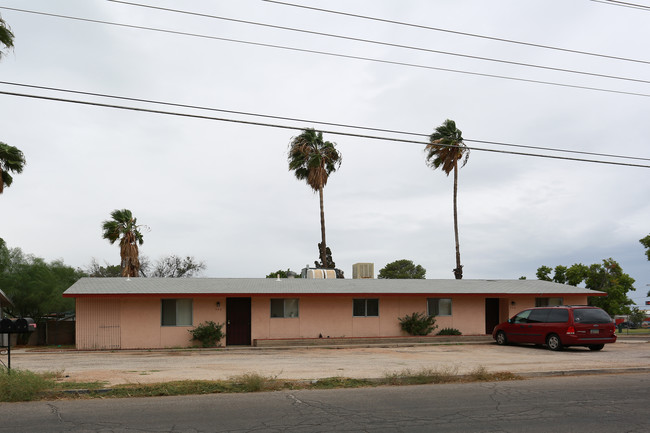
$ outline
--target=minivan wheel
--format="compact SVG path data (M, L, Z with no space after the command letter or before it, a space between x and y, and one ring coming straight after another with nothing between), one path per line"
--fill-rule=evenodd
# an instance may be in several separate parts
M496 343L499 345L506 345L507 343L507 338L505 332L501 331L499 331L496 335Z
M560 339L558 335L554 334L551 334L547 336L546 341L547 346L550 350L557 351L561 350L562 348L562 344Z
M604 348L604 344L599 344L595 345L590 345L588 346L591 351L599 351L603 349Z

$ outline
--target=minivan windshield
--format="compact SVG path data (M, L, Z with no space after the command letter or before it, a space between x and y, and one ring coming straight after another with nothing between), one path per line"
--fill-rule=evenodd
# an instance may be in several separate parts
M575 323L598 324L609 323L613 321L608 314L604 310L597 308L584 308L580 309L573 309L574 321Z

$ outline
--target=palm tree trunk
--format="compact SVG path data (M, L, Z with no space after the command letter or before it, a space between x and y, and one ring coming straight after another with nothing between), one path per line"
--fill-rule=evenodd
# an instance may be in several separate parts
M319 189L320 209L321 234L322 239L321 246L320 250L321 262L324 268L329 268L329 263L327 262L326 249L325 223L324 211L323 192L322 185Z
M462 279L463 274L461 262L460 258L459 241L458 221L457 212L457 191L458 169L457 160L454 166L454 175L453 198L453 205L454 227L455 240L456 258L456 269L454 269L454 274L456 279Z

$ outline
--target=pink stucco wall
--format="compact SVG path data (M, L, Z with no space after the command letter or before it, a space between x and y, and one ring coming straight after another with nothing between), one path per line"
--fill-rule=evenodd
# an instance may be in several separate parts
M226 322L226 297L193 297L193 326L161 326L161 299L157 297L76 298L77 315L76 340L77 349L113 349L189 347L193 345L188 330L205 321ZM251 299L251 340L262 339L337 337L386 337L406 335L400 328L398 318L414 312L427 312L427 296L367 296L379 299L379 317L353 317L353 298L349 296L299 296L299 316L295 318L270 318L270 296L256 296ZM458 296L448 295L452 300L452 316L437 316L436 323L439 329L449 327L458 329L465 335L485 334L485 296ZM500 297L500 322L504 321L521 310L535 306L535 296ZM586 296L564 296L564 304L587 304Z
M76 336L76 345L78 349L100 349L119 348L123 349L188 347L193 345L189 331L194 326L161 326L161 299L152 297L143 298L133 297L126 298L76 298L77 319ZM219 323L225 323L225 298L219 297L212 298L193 298L193 324L196 325L209 320ZM220 308L216 306L216 301L220 301ZM111 333L109 337L104 336L109 332Z

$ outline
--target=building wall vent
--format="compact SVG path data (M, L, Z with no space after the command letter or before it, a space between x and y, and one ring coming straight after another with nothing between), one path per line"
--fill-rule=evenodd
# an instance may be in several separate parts
M354 263L353 266L353 279L374 279L374 263Z

